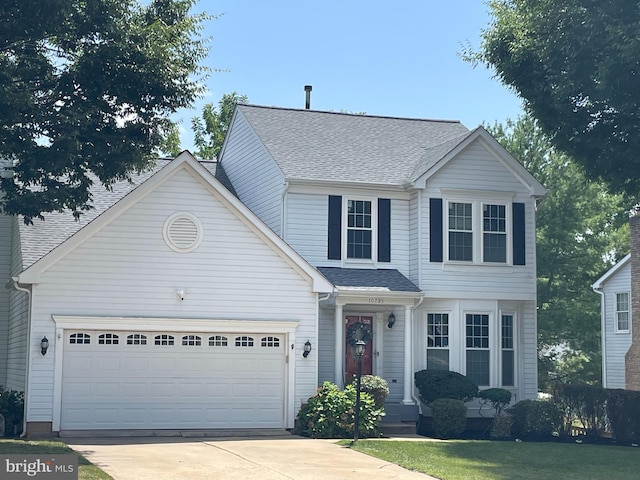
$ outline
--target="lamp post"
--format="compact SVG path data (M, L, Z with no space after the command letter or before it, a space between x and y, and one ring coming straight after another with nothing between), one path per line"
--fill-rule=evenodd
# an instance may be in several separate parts
M354 442L358 440L359 430L360 397L362 357L363 357L365 351L366 343L362 340L358 340L355 344L355 351L357 362L356 392L356 400L354 424Z

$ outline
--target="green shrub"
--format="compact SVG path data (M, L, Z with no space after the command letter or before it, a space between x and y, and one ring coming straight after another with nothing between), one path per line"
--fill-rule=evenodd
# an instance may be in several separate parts
M354 431L354 418L356 399L356 388L351 384L341 391L337 386L329 382L325 382L301 409L298 415L299 430L302 435L318 438L352 438ZM376 433L383 411L375 407L373 398L367 392L361 392L360 399L359 430L359 437L364 438Z
M361 392L366 392L373 398L376 409L383 409L385 400L389 393L388 382L379 376L371 375L363 375L361 378ZM353 383L355 386L355 381Z
M620 389L610 389L608 392L607 413L614 438L619 442L623 442L636 443L640 442L640 392Z
M552 396L553 402L563 414L563 432L570 435L571 427L577 421L587 430L587 435L596 438L600 438L608 428L607 405L608 391L601 387L584 384L569 384L556 381L552 386Z
M490 439L501 440L507 439L511 437L511 431L513 422L513 418L510 414L504 413L499 413L494 416L491 426L490 435Z
M415 373L415 384L419 391L421 399L425 404L430 405L434 400L443 398L448 399L454 399L466 402L472 399L478 395L478 387L471 380L457 372L438 370L423 370Z
M531 437L545 437L550 436L557 431L561 424L562 418L561 413L555 405L548 401L522 400L506 410L513 417L512 432L514 436L522 438Z
M466 416L467 410L465 404L461 400L444 398L434 400L430 403L430 407L432 415L432 426L435 436L442 439L457 438L461 436L465 429L466 425Z
M5 428L4 435L9 436L15 436L22 433L24 413L24 397L23 393L15 390L7 390L4 386L0 386L0 413L5 417Z
M488 403L495 411L495 416L500 415L502 411L511 401L512 394L508 390L500 388L488 388L490 389L481 390L478 395L481 400L481 404L480 411L483 405Z

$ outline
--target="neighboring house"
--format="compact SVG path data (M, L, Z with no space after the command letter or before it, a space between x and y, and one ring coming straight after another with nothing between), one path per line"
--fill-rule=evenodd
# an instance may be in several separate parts
M623 388L631 390L640 390L640 328L634 325L634 312L640 311L640 210L636 208L629 217L630 235L630 253L614 266L592 285L594 290L601 295L601 309L603 384L604 388Z
M363 369L385 378L390 384L388 403L415 405L414 372L426 368L449 369L464 373L482 387L503 387L512 391L515 400L537 397L537 380L535 220L536 201L547 192L483 127L470 131L458 122L392 118L244 105L237 106L219 160L241 200L270 227L335 285L335 293L320 300L318 342L318 383L328 380L341 386L351 378L356 368L350 350L355 339L363 337L367 342Z
M625 357L631 345L631 256L629 253L594 283L592 287L601 297L601 337L602 359L602 385L606 388L626 388L625 373Z
M112 192L96 186L91 193L95 209L76 222L69 213L54 213L28 227L20 218L0 217L0 271L9 287L0 293L0 383L25 392L27 433L31 435L99 430L162 430L230 428L292 428L299 407L325 379L343 386L357 370L350 348L358 338L367 341L362 372L380 375L390 383L389 407L417 411L413 374L424 368L451 369L466 374L482 387L507 387L518 401L537 395L535 208L545 189L481 127L470 132L458 122L390 118L240 105L236 110L218 163L197 161L186 151L172 161L160 160L154 170L117 184ZM50 345L44 355L40 344L45 337Z
M68 214L50 214L45 221L26 227L19 218L1 218L2 241L13 234L11 291L6 289L2 306L2 356L2 383L9 388L25 391L27 433L37 435L84 430L246 428L291 428L301 403L314 393L317 383L316 355L303 359L304 343L309 339L316 345L319 295L331 294L333 286L243 205L212 173L187 152L172 161L159 161L156 171L118 184L112 193L98 187L92 191L95 209L78 223ZM45 336L50 344L45 356L41 354L40 343ZM2 274L7 274L6 255L1 257Z

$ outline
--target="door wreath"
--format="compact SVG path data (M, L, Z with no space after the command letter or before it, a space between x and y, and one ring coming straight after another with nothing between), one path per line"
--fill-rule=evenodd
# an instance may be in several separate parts
M355 346L357 341L361 340L368 344L372 337L372 332L371 325L361 322L357 322L352 324L348 327L347 333L347 337L348 341L351 346Z

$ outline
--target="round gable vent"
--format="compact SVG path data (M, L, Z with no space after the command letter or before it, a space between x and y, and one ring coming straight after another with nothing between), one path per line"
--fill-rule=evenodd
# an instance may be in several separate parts
M168 246L173 250L180 253L187 253L196 249L200 244L202 240L202 226L198 218L191 214L182 212L171 215L165 222L163 232L164 239Z

